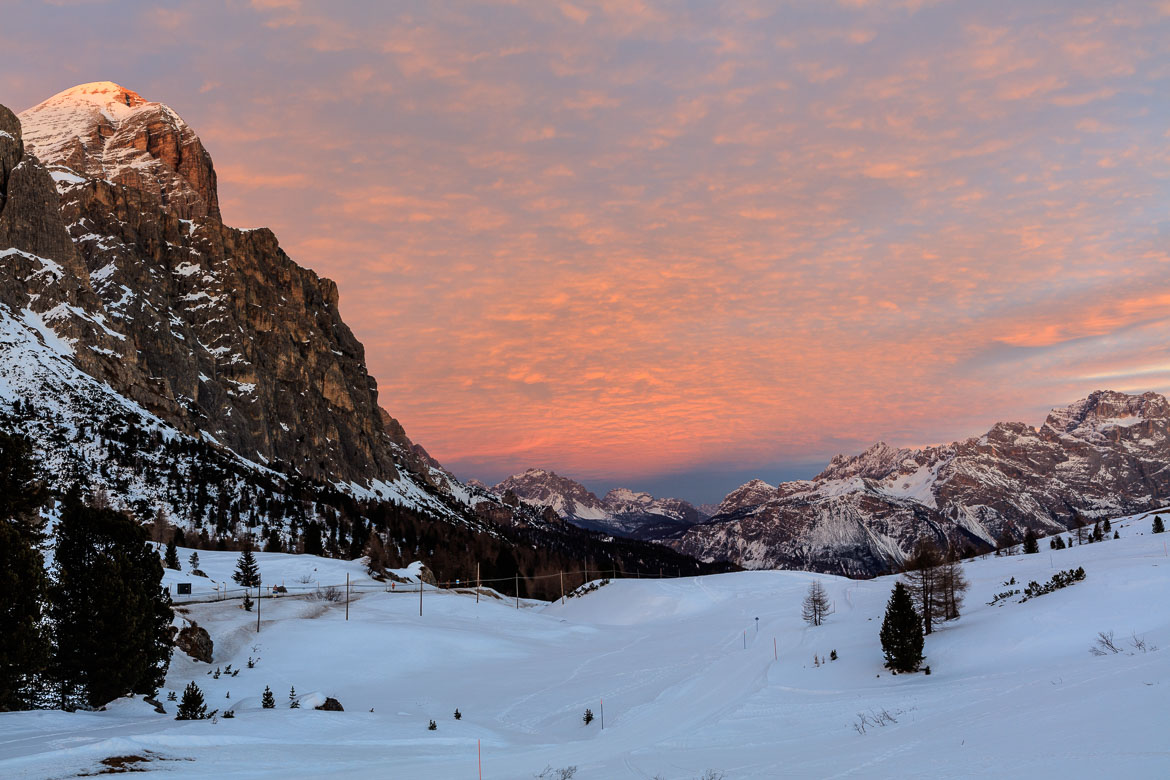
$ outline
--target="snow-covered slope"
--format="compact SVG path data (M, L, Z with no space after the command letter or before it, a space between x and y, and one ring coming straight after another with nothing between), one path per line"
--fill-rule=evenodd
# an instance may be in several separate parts
M1162 537L1149 535L1150 519L1114 522L1123 538L1051 552L971 561L964 566L971 585L962 617L926 638L927 674L891 675L883 668L878 631L893 578L859 581L801 572L765 571L668 580L617 580L583 597L541 606L427 589L420 618L417 591L365 592L345 605L290 597L262 602L261 631L235 601L191 605L187 616L209 629L217 646L211 665L175 656L165 687L179 693L190 680L202 687L210 709L235 711L233 719L182 723L129 699L98 713L25 712L0 714L0 775L9 778L63 777L103 770L102 758L141 756L140 768L176 777L345 777L476 778L521 778L576 765L575 780L695 779L709 770L740 780L786 777L1097 777L1162 778L1170 761L1165 733L1170 717L1170 611L1159 596L1170 588L1170 563ZM1087 572L1084 582L1021 603L1019 597L987 605L1010 582L1046 581L1054 572L1080 566ZM800 599L813 579L823 582L836 609L823 626L810 628L800 620ZM259 555L266 582L303 576L284 567L311 559ZM1112 632L1121 652L1092 655L1098 632ZM230 567L229 554L209 554L208 565L222 574ZM328 695L343 703L342 713L312 710ZM265 685L276 694L277 709L259 708ZM303 707L288 709L288 691L294 685ZM598 717L587 727L581 719L587 707Z
M1038 429L1022 423L998 423L983 436L944 446L901 450L880 442L857 456L839 455L813 480L786 482L774 488L756 479L727 495L711 522L690 528L674 546L704 560L730 560L749 568L790 567L872 576L900 562L919 537L926 536L943 545L985 550L1009 532L1018 540L1029 527L1042 534L1066 528L1079 516L1093 518L1142 509L1170 494L1170 403L1158 393L1135 395L1101 390L1065 408L1054 410Z

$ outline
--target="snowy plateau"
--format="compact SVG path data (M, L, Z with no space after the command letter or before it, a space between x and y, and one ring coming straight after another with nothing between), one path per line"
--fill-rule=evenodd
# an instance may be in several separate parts
M168 570L166 584L196 583L183 617L208 629L216 645L210 665L176 652L162 693L165 716L139 699L119 699L100 712L29 711L0 714L0 777L62 778L101 773L117 765L178 777L533 778L576 767L576 780L623 778L930 777L1161 778L1170 773L1170 607L1170 562L1163 536L1151 534L1150 514L1114 520L1120 539L1039 553L975 559L963 565L971 584L961 618L927 636L925 653L932 673L893 675L883 668L878 631L894 577L860 580L796 571L754 571L680 579L621 579L562 602L519 601L425 586L420 617L416 566L392 590L367 578L362 563L269 553L257 555L264 582L289 585L289 595L261 600L260 623L235 600L208 600L234 569L236 553L199 551L206 579ZM1086 580L1022 603L1019 595L989 605L1010 583L1045 582L1057 571L1083 566ZM166 691L180 692L192 680L201 687L216 720L176 721ZM823 583L835 607L824 626L809 628L800 619L800 600L813 579ZM297 593L344 582L348 573L355 592L347 605ZM1099 632L1113 632L1119 653L1092 654ZM345 712L316 711L327 695L341 701ZM265 685L276 694L276 709L260 709ZM302 707L289 708L288 691L295 686ZM587 707L598 717L587 726L581 718Z

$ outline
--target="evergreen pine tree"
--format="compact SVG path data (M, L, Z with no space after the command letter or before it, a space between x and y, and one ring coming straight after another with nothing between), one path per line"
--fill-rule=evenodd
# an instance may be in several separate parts
M1023 539L1023 554L1034 554L1039 552L1038 541L1035 532L1030 528L1028 528Z
M197 571L199 567L199 557L197 551L192 551L192 552L188 559L189 566L191 572Z
M250 547L246 547L238 559L236 570L232 577L234 581L246 588L255 587L260 584L260 575L257 563Z
M1094 525L1092 532L1092 542L1099 542L1103 540L1103 530L1100 521L1097 521Z
M590 708L586 708L583 715L583 721L585 725L589 725L594 719L594 715Z
M0 518L19 521L38 536L42 529L42 523L38 516L38 511L49 499L47 487L36 478L35 467L30 439L22 435L11 435L0 431Z
M324 549L321 537L321 530L319 525L315 520L306 525L303 536L304 554L320 556L324 554Z
M39 547L44 538L39 510L49 498L45 486L36 480L31 444L26 437L0 432L0 711L26 708L32 705L32 687L36 677L44 668L49 649L49 639L43 626L42 613L47 586L43 559Z
M49 649L49 641L42 623L42 607L47 585L42 555L13 519L0 518L0 595L0 666L0 711L24 709L32 705L31 687L36 675L43 670Z
M178 558L176 544L173 539L166 544L165 559L165 565L167 569L181 571L181 566Z
M66 495L55 531L54 582L49 591L55 650L51 669L60 688L61 707L68 708L81 701L96 707L129 693L152 694L162 682L171 655L170 624L173 617L168 593L161 586L163 568L156 551L148 544L146 530L129 517L113 509L87 506L81 499L80 489L76 486Z
M176 720L198 720L207 718L205 703L203 695L199 687L192 680L185 689L177 710Z
M1103 524L1103 531L1106 535L1113 532L1110 519L1106 518Z
M290 702L289 707L294 709L300 707L299 701L297 699L297 695L295 691L295 686L290 687L289 700Z
M896 582L890 598L880 632L881 643L886 662L886 666L895 671L908 672L916 671L923 660L922 652L924 645L921 618L915 610L909 593L903 582Z
M1153 521L1152 533L1163 533L1165 529L1164 528L1164 524L1162 518L1156 514Z
M242 605L244 610L251 613L254 603L250 595L250 591L245 591L244 599Z
M267 709L275 708L275 700L273 694L268 685L266 686L262 698L262 708Z
M279 532L276 528L272 528L268 533L263 550L265 552L274 552L278 553L283 552L283 544Z

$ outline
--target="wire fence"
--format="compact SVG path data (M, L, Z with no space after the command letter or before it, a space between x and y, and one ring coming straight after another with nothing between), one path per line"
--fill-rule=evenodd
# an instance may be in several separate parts
M559 579L565 586L562 590L564 597L568 597L596 582L619 579L674 579L684 576L679 569L675 573L628 571L617 568L598 570L593 568L540 575L514 575L510 577L455 579L442 581L432 584L418 581L389 581L363 580L335 583L299 580L294 583L266 584L256 587L230 586L226 583L212 581L213 587L194 581L188 584L205 586L196 591L193 586L191 593L178 593L177 588L171 591L172 603L179 605L244 599L294 597L326 601L342 601L348 595L379 592L417 595L421 586L429 591L468 594L478 593L493 597L518 598L518 594L506 595L492 586L501 583L511 584L517 591L519 583L529 583L535 580ZM568 583L577 581L581 583L570 588Z

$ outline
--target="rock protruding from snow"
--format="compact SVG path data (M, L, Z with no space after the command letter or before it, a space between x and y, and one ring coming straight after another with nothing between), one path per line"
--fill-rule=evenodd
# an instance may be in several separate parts
M1079 516L1090 518L1139 511L1170 494L1170 405L1162 395L1099 391L1065 408L1053 410L1039 430L1023 423L997 423L985 435L949 445L919 449L899 449L880 442L856 456L837 455L814 480L783 483L774 489L757 479L729 493L710 522L690 528L673 546L703 560L728 560L750 568L803 568L855 575L872 575L897 566L921 536L956 548L990 549L1008 532L1018 540L1029 528L1042 534L1065 529Z
M215 174L210 157L193 130L167 105L145 100L140 94L105 80L79 85L59 93L20 114L26 146L46 165L64 167L88 179L102 179L157 197L165 209L182 219L220 216Z

